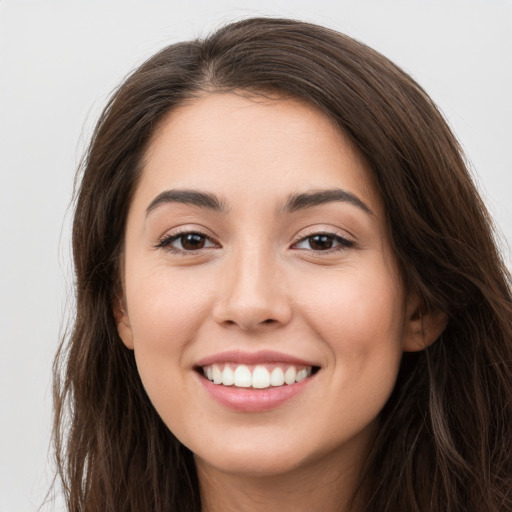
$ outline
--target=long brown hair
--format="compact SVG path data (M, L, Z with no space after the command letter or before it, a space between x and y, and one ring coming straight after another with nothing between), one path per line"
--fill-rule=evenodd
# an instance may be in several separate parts
M424 310L443 310L450 320L442 336L426 351L404 354L395 390L380 416L381 425L356 492L364 510L374 512L471 512L512 511L512 297L510 279L496 248L491 221L469 175L461 150L442 116L425 92L405 73L380 54L346 36L312 24L288 20L255 18L227 25L205 39L171 45L153 56L130 76L113 95L100 118L79 174L73 230L73 249L76 277L76 314L71 335L61 346L55 362L55 441L58 466L69 511L193 512L202 508L192 454L167 429L152 406L139 379L133 354L120 342L113 313L119 282L127 211L142 168L147 143L162 117L185 101L205 93L241 90L251 93L270 92L308 102L333 120L350 138L368 162L386 208L391 241L407 287L421 295Z

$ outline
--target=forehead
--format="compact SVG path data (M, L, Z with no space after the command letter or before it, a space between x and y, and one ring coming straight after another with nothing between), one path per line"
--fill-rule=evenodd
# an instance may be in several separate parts
M375 207L379 201L378 194L372 182L367 163L344 133L323 113L301 101L274 97L250 96L230 93L226 94L208 94L189 101L173 111L160 123L151 140L146 153L139 189L148 197L168 188L201 188L221 195L230 191L249 192L253 195L279 195L306 190L341 187L362 196Z

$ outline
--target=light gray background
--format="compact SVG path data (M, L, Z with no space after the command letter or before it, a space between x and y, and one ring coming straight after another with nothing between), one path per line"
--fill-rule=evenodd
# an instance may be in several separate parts
M53 472L48 449L51 421L51 363L72 297L72 277L69 244L69 204L74 172L98 114L110 91L131 69L165 44L202 35L225 22L250 15L278 15L308 20L341 30L373 46L410 72L439 104L471 160L482 193L502 233L504 247L512 240L511 162L512 128L512 0L284 0L110 1L0 0L0 397L0 512L31 511L41 506ZM58 500L46 508L55 511L60 507ZM505 247L509 263L511 251Z

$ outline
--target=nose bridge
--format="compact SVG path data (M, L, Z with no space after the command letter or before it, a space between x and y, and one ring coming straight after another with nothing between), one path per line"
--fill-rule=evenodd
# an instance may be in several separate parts
M254 329L259 326L273 324L283 324L288 321L291 313L287 297L282 285L282 275L279 270L279 264L274 250L267 244L257 244L251 243L235 248L227 262L227 275L221 286L217 308L217 321L222 323L235 324L246 330Z

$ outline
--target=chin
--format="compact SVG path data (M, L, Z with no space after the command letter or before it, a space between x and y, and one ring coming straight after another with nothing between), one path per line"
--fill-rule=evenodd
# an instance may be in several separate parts
M239 435L226 436L226 443L219 439L217 443L207 443L194 451L196 463L199 469L201 465L208 466L220 472L241 477L272 477L288 475L316 467L328 471L328 467L336 471L361 461L361 454L365 454L375 432L373 423L354 435L343 436L328 440L324 437L312 435L311 431L295 432L296 436L290 435L289 430L274 433L270 437L268 431L263 435L258 435L257 428L247 430Z
M296 454L286 453L273 454L265 450L257 449L257 447L246 447L243 449L226 451L210 454L205 458L195 454L196 465L200 466L204 464L213 468L222 473L235 475L239 477L257 477L262 478L283 475L291 473L297 470L307 463L306 461Z

